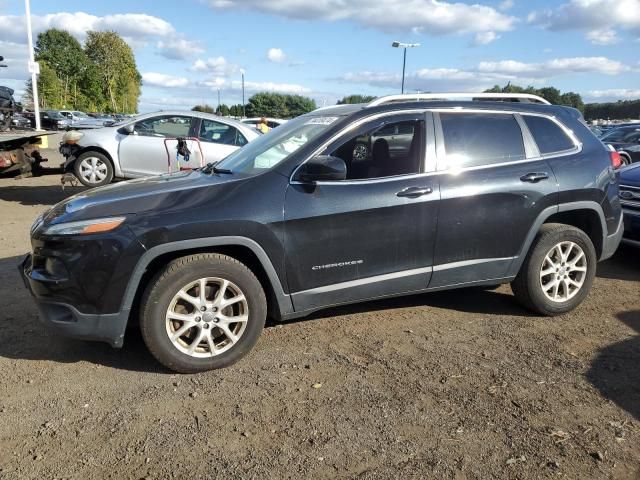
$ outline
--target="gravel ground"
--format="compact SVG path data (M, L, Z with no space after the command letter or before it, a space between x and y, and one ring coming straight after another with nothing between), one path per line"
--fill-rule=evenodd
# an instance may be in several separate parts
M38 212L80 188L61 191L58 175L21 180L0 179L0 293L6 304L0 313L0 479L45 478L93 479L188 478L412 478L488 479L591 478L640 479L640 251L622 247L613 259L601 265L589 300L571 314L552 319L532 316L518 306L507 285L493 291L468 289L374 302L322 312L302 321L268 327L252 354L229 369L191 376L175 375L162 369L147 352L137 331L129 331L123 349L49 336L39 325L35 305L20 281L15 265L29 249L28 229Z

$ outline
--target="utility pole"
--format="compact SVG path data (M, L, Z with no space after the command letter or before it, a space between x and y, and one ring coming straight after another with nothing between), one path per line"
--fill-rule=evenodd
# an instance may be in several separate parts
M35 127L37 131L41 130L41 125L37 79L39 72L39 64L35 62L33 44L31 19L30 6L30 0L25 0L25 9L27 25L28 44L29 54L29 72L31 73L32 89L32 93L34 105Z

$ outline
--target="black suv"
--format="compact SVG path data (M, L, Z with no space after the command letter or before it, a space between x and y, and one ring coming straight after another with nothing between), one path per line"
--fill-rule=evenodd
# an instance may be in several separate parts
M127 326L138 321L147 347L163 365L180 372L194 372L227 366L241 358L255 345L267 317L285 321L331 306L385 297L479 285L511 284L516 297L525 307L543 315L560 315L580 305L590 290L598 262L614 254L623 232L618 183L619 155L607 149L584 125L577 111L524 98L519 101L493 101L495 96L476 96L471 100L439 100L433 95L412 96L413 100L398 96L379 99L367 105L346 105L321 109L295 119L252 142L219 163L200 170L135 180L86 191L59 203L39 217L31 229L33 251L20 266L27 286L34 294L43 322L67 336L104 341L121 348ZM392 135L380 135L397 125L412 135L407 148L396 148ZM377 139L365 156L356 148L363 137Z

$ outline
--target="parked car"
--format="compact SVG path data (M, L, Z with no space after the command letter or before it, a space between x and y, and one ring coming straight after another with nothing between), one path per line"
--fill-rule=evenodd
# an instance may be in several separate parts
M78 140L74 140L72 145L62 144L61 151L67 158L64 167L65 171L73 171L83 185L93 187L108 184L115 178L134 178L161 174L177 168L174 161L176 155L177 137L187 138L192 155L182 166L195 168L205 164L217 162L259 136L258 132L248 126L236 121L200 112L159 112L140 116L106 127L83 131Z
M195 372L227 366L243 357L256 343L268 315L275 320L293 319L330 306L428 291L509 283L521 305L540 315L562 315L577 307L589 295L598 262L612 256L623 234L623 218L618 196L620 159L591 134L575 109L545 104L487 101L437 101L432 94L417 102L415 95L380 98L367 105L341 105L300 116L205 169L130 181L86 191L54 206L37 219L31 230L33 251L20 266L27 286L35 296L44 324L68 336L104 341L121 348L133 312L138 312L143 338L153 355L168 368L181 372ZM393 137L384 136L389 148L378 147L364 165L353 158L354 146L362 136L378 137L393 125L409 124L414 128L408 151L391 158Z
M619 127L611 130L601 137L601 141L606 144L611 146L620 153L622 161L626 164L630 164L635 162L640 161L640 125L630 126Z
M87 129L101 128L106 126L110 126L116 123L116 121L113 117L106 115L98 115L94 116L88 116L77 121L73 124L73 128L78 130Z
M623 168L620 173L620 200L624 215L624 231L623 242L640 248L640 163Z
M12 125L14 128L18 128L22 129L31 127L31 120L21 113L15 113L12 117Z
M71 120L62 115L58 111L52 110L47 110L43 111L40 111L40 118L41 128L48 130L61 130L69 128L71 125ZM32 128L36 128L35 121L35 114L30 119Z
M266 118L268 126L273 129L286 123L287 120L272 118L268 117L270 118ZM262 117L257 117L253 118L245 118L240 121L245 124L250 125L255 128L260 121Z

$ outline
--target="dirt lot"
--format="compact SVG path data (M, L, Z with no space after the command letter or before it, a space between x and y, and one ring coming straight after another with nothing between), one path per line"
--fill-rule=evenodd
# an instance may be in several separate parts
M0 297L5 301L0 316L0 479L45 478L99 479L104 478L376 478L527 479L550 478L640 478L640 251L623 247L613 259L601 265L590 299L573 314L553 319L531 316L516 304L507 285L495 291L461 290L364 304L322 312L312 319L268 328L255 349L244 361L226 370L191 376L174 375L161 368L146 351L137 331L129 331L123 350L50 336L39 326L35 306L21 283L15 266L29 249L28 228L38 213L70 192L61 192L58 175L24 180L0 179Z

